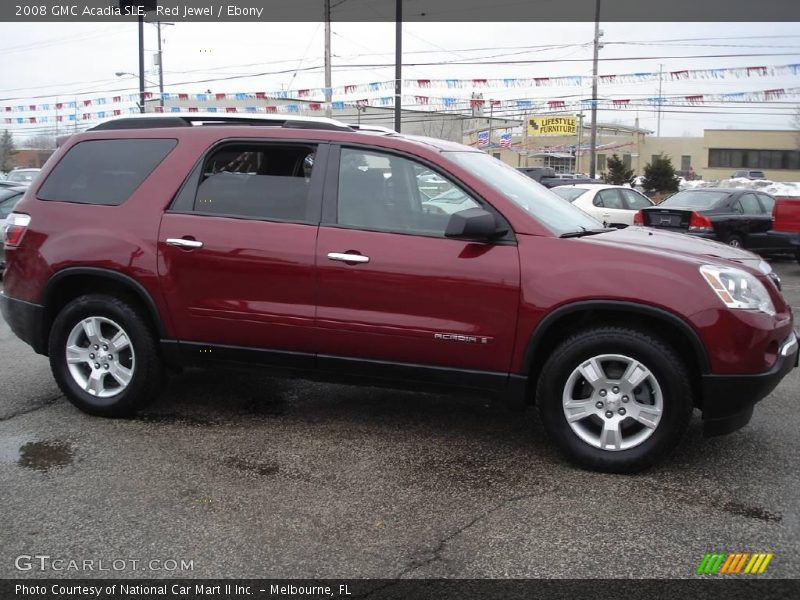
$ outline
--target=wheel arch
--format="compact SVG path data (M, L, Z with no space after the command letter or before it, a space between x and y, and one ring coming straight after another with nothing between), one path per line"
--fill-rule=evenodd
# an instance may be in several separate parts
M527 377L527 390L535 390L542 367L547 358L559 343L573 332L583 328L604 325L614 325L637 328L653 333L673 346L681 355L693 358L687 362L687 367L691 370L696 402L700 402L700 375L710 373L710 364L706 350L698 333L678 315L657 307L624 301L602 300L574 302L560 307L547 314L532 333L525 350L522 368ZM533 402L533 394L527 393L528 402Z
M47 282L41 295L41 304L44 308L43 323L41 329L40 347L46 351L48 340L53 322L60 311L66 304L75 298L88 293L106 293L129 300L143 309L143 315L159 338L165 338L165 330L157 307L151 295L143 285L128 275L113 270L96 267L69 267L56 272Z

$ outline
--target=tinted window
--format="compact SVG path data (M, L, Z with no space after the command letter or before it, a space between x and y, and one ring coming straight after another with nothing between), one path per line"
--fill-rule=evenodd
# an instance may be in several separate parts
M728 196L730 192L720 192L689 190L685 190L674 195L663 201L660 206L680 207L704 209L709 209Z
M258 219L285 221L309 221L309 191L316 149L314 145L262 145L239 144L222 147L206 159L195 198L194 210L198 212Z
M602 203L599 206L612 209L624 209L625 207L619 194L617 189L609 189L603 190L597 193Z
M436 185L441 192L430 197L431 171L419 164L404 158L386 154L343 148L341 154L337 203L337 222L343 225L371 230L428 235L443 236L450 214L481 206L459 187L448 180L438 175Z
M38 192L38 197L43 200L108 205L119 205L126 201L130 196L175 146L178 141L171 139L118 139L114 140L94 140L81 142L71 148L51 172Z
M765 212L771 214L773 211L775 200L774 198L766 194L759 193L758 197L760 200Z
M741 204L744 214L749 215L758 215L763 214L761 205L754 193L745 193L739 199L739 203Z
M573 202L579 197L586 193L588 190L580 188L575 188L563 186L559 186L551 189L552 192L561 197L571 202Z
M628 209L637 210L649 207L653 205L651 201L641 194L633 190L625 189L619 191L622 194Z

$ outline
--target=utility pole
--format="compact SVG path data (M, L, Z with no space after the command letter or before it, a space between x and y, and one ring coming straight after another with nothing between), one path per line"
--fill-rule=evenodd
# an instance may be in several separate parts
M591 113L592 121L590 144L590 170L589 177L594 180L596 172L597 123L597 102L598 80L598 67L601 31L599 27L600 21L600 16L601 0L596 0L593 64L592 95Z
M325 93L325 101L326 105L325 114L329 119L332 114L331 108L332 94L331 59L331 0L324 0L325 39L324 63Z
M660 64L659 77L658 99L657 102L657 137L660 137L661 118L662 110L662 100L663 64Z
M580 152L582 141L582 133L583 119L584 115L582 111L577 115L578 120L577 137L577 146L575 154L575 159L574 172L577 174L579 171L579 162Z
M396 0L396 46L395 69L395 85L394 118L394 128L399 134L401 130L401 119L402 77L402 0Z
M145 93L144 62L144 16L140 15L138 18L138 32L139 54L139 106L141 114L145 112Z
M489 142L488 147L490 152L492 147L493 131L493 108L494 104L490 98L490 105L489 128Z
M164 104L163 93L164 95L163 73L164 74L161 32L161 21L156 21L158 40L157 51L159 70L159 105L163 108Z

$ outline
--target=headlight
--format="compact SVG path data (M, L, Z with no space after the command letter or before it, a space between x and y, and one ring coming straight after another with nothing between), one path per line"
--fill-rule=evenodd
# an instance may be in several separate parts
M699 269L703 277L723 303L730 309L742 309L757 310L770 315L775 315L775 308L766 288L758 279L746 272L737 268L707 265L703 265Z

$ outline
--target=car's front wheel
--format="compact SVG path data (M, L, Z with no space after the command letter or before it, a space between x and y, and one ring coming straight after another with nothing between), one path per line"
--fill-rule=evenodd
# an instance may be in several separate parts
M592 469L613 472L636 472L658 462L676 446L686 430L693 406L692 393L688 372L680 358L671 347L653 335L635 329L615 327L600 327L579 332L560 344L543 367L537 387L537 402L544 427L557 446L580 465Z
M144 405L156 395L163 379L163 371L154 334L146 320L134 304L115 297L97 294L82 296L71 301L59 312L52 326L49 342L49 353L51 368L58 385L70 401L81 410L91 414L110 417L126 416Z

